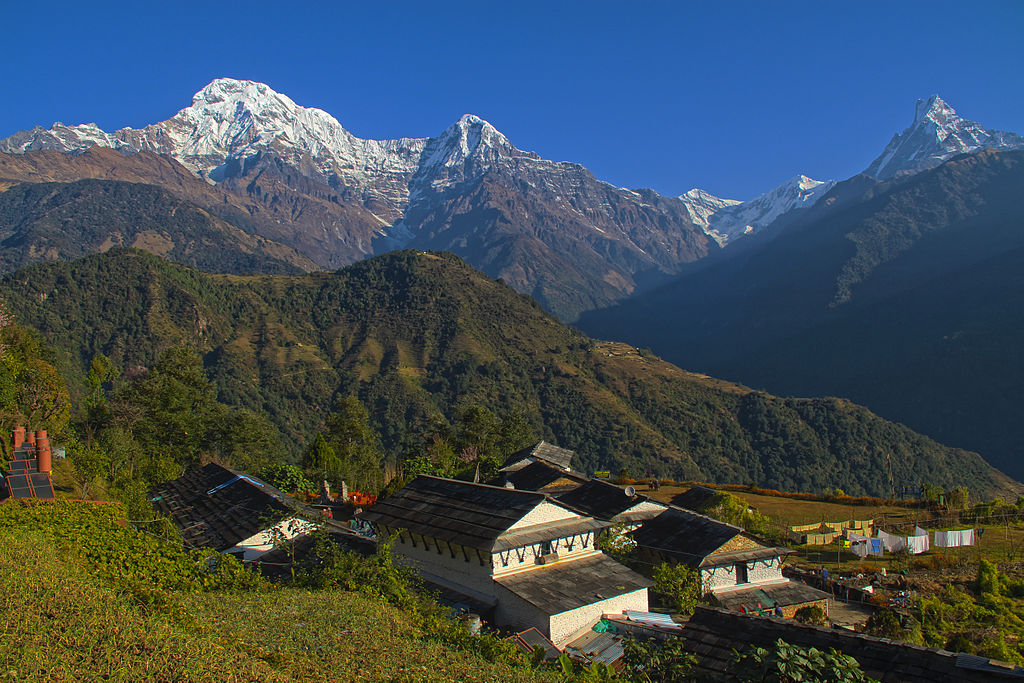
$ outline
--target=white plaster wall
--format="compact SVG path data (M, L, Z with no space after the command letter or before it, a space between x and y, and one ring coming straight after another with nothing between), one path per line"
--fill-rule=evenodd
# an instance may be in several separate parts
M750 583L763 583L777 581L783 579L782 572L782 559L778 557L760 560L748 563L748 577Z
M483 556L485 565L481 566L480 557L475 549L465 548L465 554L459 545L452 546L456 555L453 559L446 543L441 542L441 550L439 554L433 539L429 539L429 547L425 547L423 538L417 535L415 548L410 540L409 532L405 532L392 547L393 554L399 562L413 567L418 571L439 577L452 584L468 587L490 597L494 594L491 565L486 552Z
M774 582L782 579L782 562L780 557L770 558L771 559L747 562L748 583L742 585L748 586L756 584ZM717 591L737 586L735 569L733 564L701 570L706 590Z
M546 501L543 501L509 528L509 530L520 530L527 527L539 524L572 519L580 519L582 516L563 507Z
M316 528L316 524L297 518L293 517L284 520L273 526L247 539L241 541L232 548L224 552L228 553L243 551L243 561L252 561L273 550L275 540L289 540L309 534Z
M498 627L510 627L520 631L530 628L535 627L545 635L549 635L550 631L549 617L541 610L500 585L495 583L496 596L498 601L493 619Z
M513 549L492 555L493 573L497 576L507 574L537 566L536 558L543 553L543 544L534 544L525 548ZM586 532L577 535L575 539L563 538L552 541L553 550L559 554L559 563L577 559L595 554L595 532ZM571 551L567 548L571 542L573 547ZM522 553L523 559L518 558Z
M561 646L583 630L591 628L601 619L603 614L618 614L625 610L648 611L648 591L646 587L626 594L597 602L572 610L551 616L549 622L549 637L556 645Z

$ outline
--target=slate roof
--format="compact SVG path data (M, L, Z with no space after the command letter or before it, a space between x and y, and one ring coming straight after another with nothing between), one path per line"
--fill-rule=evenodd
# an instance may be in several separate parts
M641 503L651 501L647 497L639 494L627 495L623 488L600 480L591 480L580 486L570 491L556 496L558 501L582 513L602 519L613 520L619 515ZM661 512L653 511L645 516L649 518L657 516Z
M651 581L603 554L493 578L495 582L548 615L554 615L599 601L619 596L653 585Z
M553 502L545 494L421 475L401 489L361 514L360 518L376 525L396 529L406 529L417 534L473 548L490 551L501 550L527 543L553 539L606 526L586 517L529 528L506 534L511 526L542 502Z
M285 519L301 509L298 503L281 491L257 479L220 465L212 463L186 473L181 477L156 487L150 491L150 501L158 512L169 515L179 529L186 544L192 547L210 547L222 552Z
M832 647L856 659L867 675L884 682L929 683L943 683L1014 680L1024 677L1024 668L991 664L988 659L868 636L843 630L818 627L779 619L741 614L719 608L697 605L693 615L683 625L682 637L686 651L696 654L699 660L694 672L698 678L714 680L725 675L736 650L743 651L750 645L770 647L779 637L789 643L826 651Z
M505 461L505 468L509 468L522 461L531 458L548 462L564 470L571 469L571 460L575 453L569 450L558 447L541 440L535 444L514 453Z
M701 485L695 485L686 491L677 495L672 498L672 504L678 507L697 512L702 512L710 501L718 494L718 491Z
M510 482L516 489L529 491L554 490L569 490L587 481L587 477L581 473L554 466L545 461L536 461L516 470L503 472L487 483L496 486L504 486L506 482ZM547 488L561 480L568 480L568 482L553 488Z
M744 531L740 528L685 509L671 507L655 518L651 519L632 532L632 537L640 547L650 549L689 565L698 566L702 564L707 556L728 541Z
M792 580L768 585L728 591L715 594L715 599L718 604L727 609L738 612L743 608L748 612L773 608L777 605L784 607L822 600L830 598L831 594Z

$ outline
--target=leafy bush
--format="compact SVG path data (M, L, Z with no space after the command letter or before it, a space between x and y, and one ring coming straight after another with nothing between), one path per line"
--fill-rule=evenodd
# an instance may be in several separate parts
M640 639L629 637L624 640L624 654L622 662L626 673L634 680L646 683L687 683L694 680L692 670L698 661L697 656L686 651L684 641L678 638L669 638L663 641L652 639Z
M674 611L683 614L691 614L696 604L700 601L704 594L702 583L699 570L695 569L683 564L663 563L654 568L653 577L655 584L652 590L669 604Z
M794 619L803 623L821 626L828 626L828 620L824 611L819 605L809 605L799 608L794 615Z
M759 682L858 683L874 681L865 675L854 658L832 649L826 653L813 647L807 648L789 644L780 638L769 648L751 646L742 653L737 652L731 667L735 680L743 682Z

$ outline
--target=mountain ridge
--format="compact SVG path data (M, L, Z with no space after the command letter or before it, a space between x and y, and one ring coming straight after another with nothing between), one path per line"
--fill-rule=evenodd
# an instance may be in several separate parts
M597 337L619 329L630 343L649 346L678 364L784 394L841 394L945 442L976 450L1012 475L1024 473L1014 445L1022 435L1006 412L1020 401L1014 382L1024 382L1013 349L1024 328L1020 318L1021 284L1012 266L1024 247L1019 189L1024 179L1024 151L987 151L956 157L935 168L881 183L862 175L839 184L799 221L769 239L750 242L747 251L725 258L615 308L589 314L577 324Z
M465 235L450 240L450 230L471 214L496 210L501 215L486 230L494 243L506 239L510 230L531 243L530 252L546 251L539 263L552 263L550 270L492 258L479 261L491 276L506 278L543 301L565 320L578 316L577 300L606 306L647 282L673 274L681 264L700 258L718 246L692 222L681 201L665 197L644 201L657 193L622 189L598 180L579 164L550 161L518 148L486 121L468 113L435 137L377 141L358 139L322 110L302 107L261 83L219 78L194 95L192 104L162 123L105 133L92 125L37 128L0 141L0 151L23 153L52 148L78 154L97 144L127 153L150 152L170 155L197 174L252 202L269 195L273 202L295 206L297 232L315 233L287 240L283 230L258 233L304 250L323 267L334 268L393 248L447 249L468 257L479 256L465 247ZM458 194L501 183L503 198L517 206L511 212L499 206L472 206L453 200ZM558 264L575 261L573 286L560 286ZM321 199L330 197L331 211L312 206L314 217L306 222L302 212ZM568 239L552 226L570 217L572 237ZM320 248L315 252L309 250L311 240Z
M945 447L841 399L783 399L686 371L622 344L595 341L558 322L531 299L478 272L451 254L404 251L368 259L336 272L291 276L232 276L203 274L133 250L114 249L81 260L32 265L2 279L0 291L14 313L55 344L71 384L81 389L92 354L105 353L121 368L149 366L160 351L179 342L199 346L221 401L266 413L295 452L313 437L337 396L357 395L370 410L390 452L420 452L424 444L408 439L435 424L449 424L467 405L480 404L500 415L521 410L540 436L579 453L577 466L588 471L624 467L633 473L756 483L782 489L817 490L839 487L851 493L889 494L888 478L879 478L883 443L900 481L926 478L944 486L964 483L986 494L1015 491L1020 485L989 467L974 454ZM125 282L123 289L97 302L98 282Z

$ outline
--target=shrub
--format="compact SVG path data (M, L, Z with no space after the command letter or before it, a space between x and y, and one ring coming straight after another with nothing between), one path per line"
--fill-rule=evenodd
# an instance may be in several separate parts
M690 614L703 595L703 588L699 571L682 564L663 563L654 568L653 577L655 584L652 590L664 599L674 611L684 614Z
M813 625L828 626L828 620L824 611L819 605L808 605L798 609L794 615L794 619L801 622Z
M769 648L751 646L742 653L737 652L732 664L731 670L737 681L748 682L787 682L794 681L844 683L866 682L874 680L866 676L855 659L831 648L827 653L812 647L806 648L789 644L780 638Z

